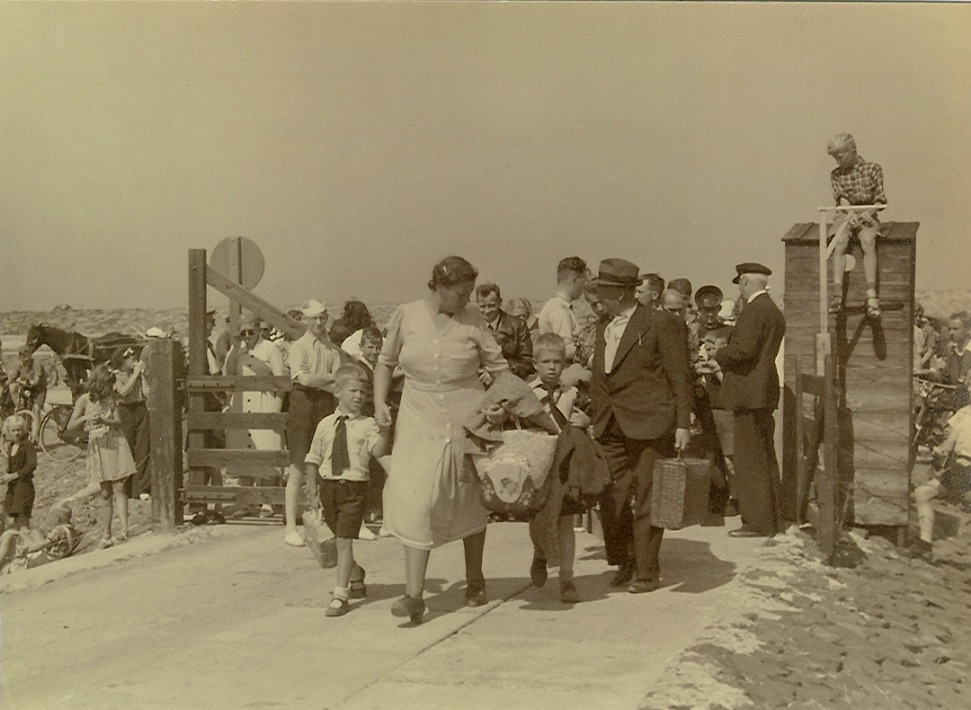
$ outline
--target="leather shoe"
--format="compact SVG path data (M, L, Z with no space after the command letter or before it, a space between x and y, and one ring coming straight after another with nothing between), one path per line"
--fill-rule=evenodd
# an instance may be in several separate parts
M635 580L628 588L628 592L632 594L637 594L651 592L656 590L659 588L659 584L658 580L651 579L649 580Z
M751 530L743 528L738 528L728 532L728 536L735 538L766 538L773 537L774 533Z
M634 567L632 562L623 562L620 566L610 581L610 586L619 587L625 585L632 580L634 571Z

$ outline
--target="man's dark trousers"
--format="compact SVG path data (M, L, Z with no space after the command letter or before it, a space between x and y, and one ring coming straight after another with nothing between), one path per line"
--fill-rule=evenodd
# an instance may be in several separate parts
M609 564L623 565L634 558L637 579L658 581L659 576L658 558L664 530L650 525L650 504L654 464L657 459L674 456L674 434L658 440L640 440L625 437L615 419L611 418L604 433L598 440L601 445L614 479L611 486L606 489L600 500L605 547Z
M782 529L779 511L781 496L780 472L774 446L774 436L775 424L772 410L767 409L734 410L734 434L735 438L734 455L737 494L743 529L772 534Z

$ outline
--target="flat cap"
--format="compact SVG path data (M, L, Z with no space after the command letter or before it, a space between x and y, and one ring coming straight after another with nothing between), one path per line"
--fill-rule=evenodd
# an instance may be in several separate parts
M762 274L768 277L772 273L769 268L761 264L753 262L747 262L736 265L737 276L731 281L735 284L739 283L741 275L746 274Z

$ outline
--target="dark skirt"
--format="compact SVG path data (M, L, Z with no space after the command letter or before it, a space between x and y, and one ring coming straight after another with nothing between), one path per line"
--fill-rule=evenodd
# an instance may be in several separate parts
M35 489L32 481L25 481L17 480L8 484L6 495L4 501L4 507L8 515L18 515L30 517L35 499Z

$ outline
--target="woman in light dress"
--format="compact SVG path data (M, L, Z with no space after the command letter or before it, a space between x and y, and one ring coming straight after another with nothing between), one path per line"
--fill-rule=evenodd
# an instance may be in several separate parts
M392 613L420 624L425 609L422 597L430 549L463 538L466 564L466 605L475 607L487 603L482 565L487 513L480 503L478 477L465 456L464 424L481 404L483 387L478 374L481 369L493 375L509 368L500 349L477 309L469 303L478 273L464 258L451 256L434 266L429 297L400 306L391 318L374 379L376 420L379 426L390 424L391 416L387 402L392 372L399 365L405 376L390 470L384 493L384 528L403 542L406 573L406 594L392 607ZM496 422L504 416L499 406L485 413Z

